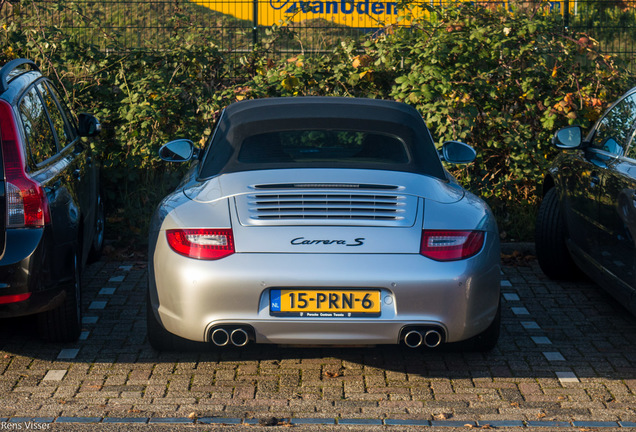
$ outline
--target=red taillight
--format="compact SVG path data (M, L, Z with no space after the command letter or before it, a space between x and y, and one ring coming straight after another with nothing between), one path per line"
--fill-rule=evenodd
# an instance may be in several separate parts
M6 186L7 216L6 223L7 227L41 227L50 222L50 214L46 194L41 185L29 177L25 170L26 165L24 152L19 140L12 110L10 104L0 100L0 127L2 143L2 150L5 174Z
M7 174L7 182L6 186L7 200L7 227L41 227L50 222L50 215L46 195L42 187L32 180L26 177L21 178L17 177L12 178Z
M31 293L25 293L23 294L1 296L0 297L0 304L6 304L20 302L28 299L31 295Z
M166 231L169 246L176 252L185 256L198 259L211 260L221 259L234 253L234 249L233 234L231 229L174 229Z
M429 258L440 261L449 261L465 259L475 255L480 251L483 245L485 236L484 232L478 231L431 230L423 230L420 253Z

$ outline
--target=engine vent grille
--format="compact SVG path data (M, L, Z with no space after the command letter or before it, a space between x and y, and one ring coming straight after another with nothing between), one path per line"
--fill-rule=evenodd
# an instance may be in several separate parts
M398 226L408 226L412 225L417 205L416 198L399 194L375 194L313 193L282 194L270 193L256 193L240 197L237 201L242 222L246 222L244 216L248 216L249 224L260 225L281 225L296 222L301 224L314 223L334 225L343 223L361 225Z
M283 184L268 184L254 185L253 188L256 189L318 189L324 188L329 189L351 189L374 190L398 190L400 187L393 185L363 184L337 183L285 183Z

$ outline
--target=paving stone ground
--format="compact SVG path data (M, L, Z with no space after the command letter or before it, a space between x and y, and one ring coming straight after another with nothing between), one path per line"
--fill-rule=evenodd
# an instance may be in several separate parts
M232 428L235 421L259 423L275 417L283 426L290 419L314 425L315 430L356 430L394 424L404 430L425 426L479 428L488 425L499 428L545 426L538 430L565 427L593 430L614 426L619 430L636 427L636 319L589 280L556 284L543 276L535 261L503 268L503 332L496 350L486 354L446 350L417 351L390 347L364 348L296 348L272 346L249 346L243 349L215 350L202 346L190 352L157 353L146 343L144 293L147 274L145 263L101 261L86 268L84 275L84 331L80 342L69 344L45 344L37 339L31 318L0 320L0 424L36 419L81 428L77 421L92 423L125 419L127 426L120 430L132 430L135 419L161 430L161 418L180 424L205 424L219 427L225 418Z

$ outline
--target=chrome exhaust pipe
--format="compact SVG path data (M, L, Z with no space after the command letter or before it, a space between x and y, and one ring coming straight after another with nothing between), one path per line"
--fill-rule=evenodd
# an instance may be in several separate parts
M423 338L424 345L429 348L434 348L440 345L442 341L442 336L440 332L436 330L428 330L425 334Z
M420 332L414 330L410 330L404 337L404 342L407 347L412 348L418 348L422 343L424 339L424 338Z
M226 346L230 341L230 336L226 330L222 328L217 328L212 332L211 337L212 342L217 346L222 347L222 346Z
M246 346L249 341L249 337L247 332L241 328L237 328L231 332L230 341L231 339L232 344L238 347Z

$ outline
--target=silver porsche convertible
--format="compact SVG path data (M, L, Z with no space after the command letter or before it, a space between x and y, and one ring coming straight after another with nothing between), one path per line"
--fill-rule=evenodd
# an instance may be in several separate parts
M180 186L160 203L150 226L147 316L148 341L158 350L175 349L185 340L207 342L216 347L233 347L254 343L293 345L362 345L403 344L412 348L430 348L461 341L470 349L489 350L498 342L500 322L500 283L499 238L495 219L485 203L461 187L444 168L442 163L469 163L476 157L472 147L452 140L436 150L430 133L418 112L408 105L390 101L329 97L296 97L243 101L228 106L222 113L207 147L200 151L188 140L175 140L162 147L159 155L166 161L194 163Z

